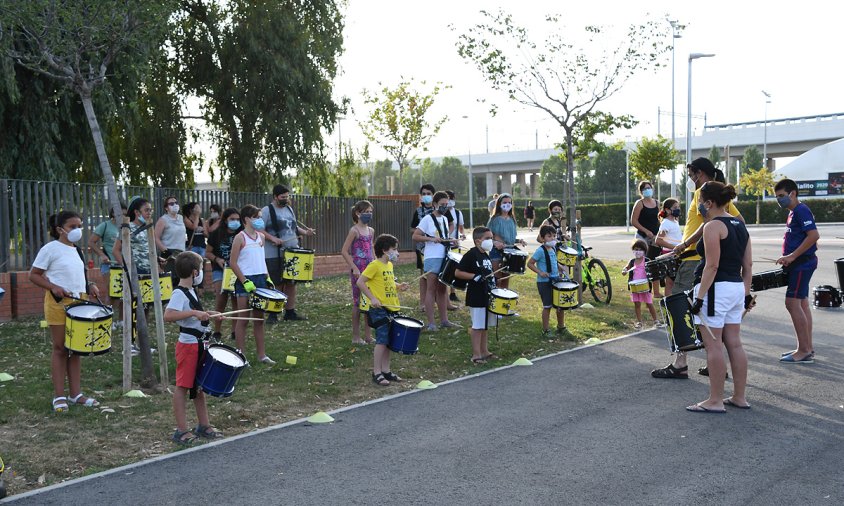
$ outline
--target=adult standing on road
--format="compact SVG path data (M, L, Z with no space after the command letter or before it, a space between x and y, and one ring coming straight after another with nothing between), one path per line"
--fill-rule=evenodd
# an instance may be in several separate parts
M694 192L692 199L688 206L686 224L684 229L683 242L674 249L674 253L679 255L681 262L674 282L673 293L692 290L695 278L695 271L700 261L700 257L695 248L703 233L703 217L698 208L700 189L706 182L713 181L725 182L724 173L715 167L709 159L700 157L687 166L688 179L686 185L687 189ZM675 378L684 379L688 378L687 358L685 352L677 352L673 363L663 368L652 370L651 375L656 378ZM744 223L744 220L737 208L731 202L725 207L728 213ZM698 371L703 375L708 375L708 369L704 367Z
M696 270L696 282L692 312L695 316L695 323L703 325L705 331L702 338L706 352L710 386L709 397L705 400L686 407L687 411L709 413L725 413L725 405L743 409L750 409L746 397L747 369L747 358L740 339L741 320L746 310L752 309L753 301L750 294L752 257L749 235L744 223L728 213L726 207L736 196L735 189L730 185L711 181L704 184L699 191L698 208L706 223L703 228L703 240L695 247L702 259ZM725 345L733 374L733 396L724 399L726 368L723 350Z
M645 241L648 246L647 256L647 260L653 260L659 253L659 249L655 246L654 241L659 230L659 204L653 197L654 193L653 184L649 181L641 181L638 186L638 191L641 198L636 201L633 207L630 222L636 229L635 239L640 239ZM659 288L661 283L653 283L653 293L654 297L661 297Z
M527 205L524 209L524 216L526 220L529 231L532 232L533 230L533 225L535 217L535 208L532 203L532 201L528 201Z
M266 226L264 233L265 241L264 246L267 268L273 284L287 296L284 320L289 321L308 320L305 316L298 315L296 311L296 283L292 280L285 280L282 276L284 260L284 249L299 248L299 236L316 236L316 231L307 227L299 226L294 210L290 205L290 191L285 185L274 185L273 192L273 200L269 205L262 208L261 215ZM277 323L277 314L271 313L267 319L267 324Z
M180 206L176 197L169 196L165 198L164 206L165 212L156 222L154 235L157 248L163 258L167 260L165 270L172 273L175 260L175 257L185 249L187 238L186 228L183 217L179 215Z

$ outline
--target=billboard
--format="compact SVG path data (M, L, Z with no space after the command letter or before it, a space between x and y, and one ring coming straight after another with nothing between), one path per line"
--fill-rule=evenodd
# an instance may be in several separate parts
M828 173L828 195L840 195L844 194L844 172L838 172L834 173Z
M820 196L835 195L844 195L844 172L836 172L832 173L828 173L828 180L796 181L798 188L798 197Z

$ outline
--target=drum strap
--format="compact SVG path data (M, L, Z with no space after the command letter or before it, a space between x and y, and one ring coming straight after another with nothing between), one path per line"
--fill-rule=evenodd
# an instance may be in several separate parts
M447 238L447 234L448 226L446 223L445 228L446 232L442 231L440 227L441 224L439 219L432 215L433 216L431 216L434 222L436 230L439 235L441 239L443 239Z
M546 247L544 246L540 246L542 249L544 254L545 260L546 270L550 278L552 275L553 265L551 262L550 256Z
M85 266L85 261L84 256L81 250L78 246L76 246L76 250L83 264L83 271L85 282L85 284L86 294L89 288L88 283L87 269Z

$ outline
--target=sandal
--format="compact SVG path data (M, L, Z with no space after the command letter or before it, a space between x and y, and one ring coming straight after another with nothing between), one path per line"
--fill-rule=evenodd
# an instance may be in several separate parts
M375 374L373 373L372 377L372 381L377 385L382 386L388 386L390 383L386 378L383 373Z
M223 437L223 434L211 426L204 426L199 424L193 429L193 433L198 437L202 437L212 439L219 438Z
M472 363L476 365L480 365L488 363L487 362L487 360L485 358L481 357L479 358L471 358Z
M196 438L190 430L180 431L177 428L171 439L178 445L187 446L191 445L195 440Z
M67 398L63 396L53 398L52 404L54 413L63 413L69 410L69 406L68 408Z
M489 354L484 356L482 359L487 361L492 360L498 360L499 358L498 356L492 353Z
M69 399L73 403L82 405L86 407L97 407L101 404L95 399L90 397L85 397L83 393L80 392L78 395ZM80 402L84 397L84 401Z
M669 379L673 378L680 379L688 379L688 365L681 368L676 368L670 363L667 367L660 369L656 369L651 372L652 377L656 378Z
M381 372L384 377L384 378L391 382L401 382L402 378L391 372Z

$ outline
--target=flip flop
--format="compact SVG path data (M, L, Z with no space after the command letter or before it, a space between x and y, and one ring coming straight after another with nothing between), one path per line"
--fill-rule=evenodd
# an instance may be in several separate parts
M694 405L688 406L687 405L686 410L690 412L701 413L724 414L726 413L726 409L718 410L713 409L709 409L699 404Z
M723 402L726 406L729 406L734 407L740 409L747 410L751 409L751 405L739 405L735 403L730 399L732 398L727 398L723 400Z

